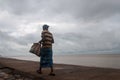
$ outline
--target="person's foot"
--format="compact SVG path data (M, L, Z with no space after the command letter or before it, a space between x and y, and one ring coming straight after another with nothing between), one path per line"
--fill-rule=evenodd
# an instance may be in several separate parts
M55 73L50 73L49 75L51 76L55 76Z
M35 71L39 74L41 74L43 73L39 70Z

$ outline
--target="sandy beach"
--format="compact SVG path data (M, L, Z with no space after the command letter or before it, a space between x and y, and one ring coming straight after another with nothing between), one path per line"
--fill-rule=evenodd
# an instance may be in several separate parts
M28 77L27 80L120 80L120 69L105 68L93 67L80 66L72 65L58 64L54 64L54 68L55 70L56 76L50 76L48 75L49 71L49 69L43 69L43 74L40 74L36 73L36 69L37 70L39 66L39 62L33 61L22 60L7 58L0 58L0 65L1 65L10 69L17 70L15 71L21 72L21 76L23 76L23 75L27 77ZM30 77L28 76L33 76L32 78L28 78ZM18 79L13 79L16 80ZM21 80L23 80L22 78Z

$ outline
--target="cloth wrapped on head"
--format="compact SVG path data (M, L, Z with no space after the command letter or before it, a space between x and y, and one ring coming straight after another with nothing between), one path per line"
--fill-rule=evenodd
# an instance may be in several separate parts
M43 24L43 30L48 30L49 26L45 24L44 26Z

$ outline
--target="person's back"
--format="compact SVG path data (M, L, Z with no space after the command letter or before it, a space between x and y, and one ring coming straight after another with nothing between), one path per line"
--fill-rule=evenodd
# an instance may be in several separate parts
M47 30L43 30L41 36L42 34L41 38L42 36L42 42L41 40L42 48L52 48L52 43L54 43L54 39L53 38L52 33L51 33Z
M40 67L39 70L36 71L41 74L42 73L41 69L43 68L50 67L51 69L50 75L54 76L55 75L53 71L53 58L52 60L53 54L52 47L52 43L54 43L54 41L52 33L51 34L48 30L49 26L47 25L43 25L43 30L41 34L42 39L38 42L42 44L41 53L40 63Z

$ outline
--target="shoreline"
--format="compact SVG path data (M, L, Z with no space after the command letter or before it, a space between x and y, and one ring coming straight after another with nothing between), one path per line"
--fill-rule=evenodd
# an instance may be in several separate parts
M111 68L120 69L120 64L118 64L120 60L120 55L118 54L115 55L111 54L82 54L78 55L54 55L53 58L54 63L61 64L75 65L82 66L80 65L85 66L97 67L106 68ZM10 58L20 59L18 60L24 60L35 61L39 62L40 58L34 55L29 55L31 56L17 56L19 57L15 56Z
M43 74L40 74L42 75L36 73L36 71L39 67L39 62L33 61L20 60L16 59L6 58L0 58L0 64L11 69L13 69L19 72L25 73L24 76L27 75L29 75L28 78L31 76L35 77L33 78L35 79L31 78L30 80L120 80L120 69L103 68L95 67L77 66L75 65L57 64L54 64L54 68L56 76L52 77L54 76L49 76L48 73L49 73L49 69L43 69Z

